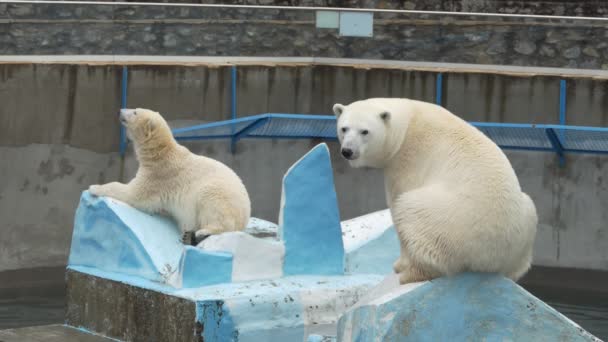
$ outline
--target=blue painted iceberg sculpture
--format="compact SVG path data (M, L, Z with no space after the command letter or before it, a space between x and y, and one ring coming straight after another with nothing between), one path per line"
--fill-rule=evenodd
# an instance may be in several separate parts
M205 327L202 336L205 341L226 341L238 336L238 341L305 341L310 333L335 332L338 316L383 279L379 274L345 275L345 255L339 214L328 147L321 143L300 159L285 175L278 227L254 218L245 232L232 232L208 237L196 247L181 245L179 231L171 220L158 216L148 215L110 198L96 198L84 192L76 214L69 264L71 270L193 301L196 305L195 320ZM258 232L265 238L255 237Z
M400 287L391 266L399 254L399 244L388 209L341 222L339 213L328 147L322 143L312 149L289 169L284 178L278 225L253 218L244 232L233 232L210 236L195 247L182 245L180 233L172 220L161 216L149 215L110 198L98 198L83 192L76 214L68 266L70 270L176 299L189 301L194 309L183 314L202 328L196 333L205 341L383 341L498 340L545 340L564 335L573 341L594 339L576 325L507 279L492 275L468 274ZM79 324L103 334L112 332L114 315L110 312L100 321ZM70 306L91 307L86 296ZM112 337L128 339L128 334L124 333ZM155 319L164 324L161 311ZM160 296L141 296L152 301Z

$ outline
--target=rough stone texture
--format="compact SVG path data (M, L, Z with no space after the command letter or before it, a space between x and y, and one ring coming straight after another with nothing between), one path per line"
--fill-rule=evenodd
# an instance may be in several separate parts
M523 14L552 15L579 16L602 17L608 16L608 5L602 0L585 0L581 1L571 0L525 1L499 0L408 0L404 1L384 0L233 0L229 1L225 0L158 0L155 2L168 3L192 3L215 4L250 5L306 6L360 8L442 11ZM110 2L117 2L121 0L100 0Z
M315 29L315 11L304 9L267 9L216 7L165 7L124 5L15 4L7 5L8 20L0 23L0 53L11 55L82 54L225 56L306 56L360 58L533 66L572 67L596 69L607 63L608 47L598 48L608 35L608 28L605 22L596 20L525 18L517 17L491 17L480 15L459 15L374 12L374 38L341 37L336 29ZM480 5L461 8L484 8L493 1L472 1ZM551 59L545 56L549 48L558 51ZM538 53L538 46L545 46L544 53ZM601 6L596 11L605 15Z
M101 278L74 271L69 269L66 274L67 290L67 303L66 324L77 327L81 327L115 338L128 341L200 341L195 337L196 323L195 303L188 300ZM163 319L158 319L162 313Z

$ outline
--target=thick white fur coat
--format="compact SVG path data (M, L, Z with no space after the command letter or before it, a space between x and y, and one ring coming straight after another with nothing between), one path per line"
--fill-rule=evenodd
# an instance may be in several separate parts
M92 185L89 189L92 194L99 196L107 196L123 201L140 210L150 213L160 213L167 214L175 219L183 233L195 232L198 241L207 235L218 234L222 232L244 230L250 217L251 206L249 196L240 178L227 166L216 160L194 154L176 142L168 125L159 113L144 109L136 109L121 113L121 120L126 127L128 136L133 142L139 165L136 175L128 184L114 182L103 185Z
M521 189L516 175L510 163L498 146L477 129L440 106L428 103L406 99L390 99L377 98L355 102L347 106L335 105L334 110L338 116L338 131L343 148L346 144L357 158L350 161L354 167L366 166L384 169L387 202L401 242L401 255L394 265L402 283L426 280L467 271L486 272L498 272L514 280L519 279L530 267L538 220L534 203ZM364 136L359 133L365 130L370 132ZM388 113L383 120L380 113Z

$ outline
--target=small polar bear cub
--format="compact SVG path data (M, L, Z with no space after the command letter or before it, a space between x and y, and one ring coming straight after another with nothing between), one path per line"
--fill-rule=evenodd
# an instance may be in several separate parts
M139 166L135 177L127 184L113 182L102 185L91 185L89 189L90 193L97 196L107 196L124 202L140 210L150 213L166 213L175 219L183 234L184 243L190 242L193 231L197 243L209 235L232 231L244 230L250 217L251 206L249 197L245 187L241 180L229 167L213 159L193 154L185 147L178 144L174 138L169 126L160 114L150 110L138 108L121 111L120 121L126 128L127 135L133 143Z
M346 105L336 104L332 108L337 118L337 131L343 157L354 167L380 168L384 170L386 199L401 243L401 254L393 266L402 284L421 281L468 271L500 273L516 281L527 272L531 265L532 251L538 220L534 203L521 189L514 170L502 150L481 132L439 105L407 99L385 98L371 98Z

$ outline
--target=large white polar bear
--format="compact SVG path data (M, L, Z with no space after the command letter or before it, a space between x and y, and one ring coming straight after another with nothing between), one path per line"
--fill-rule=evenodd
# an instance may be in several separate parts
M93 195L111 197L122 201L140 210L150 213L161 213L168 214L176 220L183 234L184 242L191 243L192 232L195 232L196 243L208 235L244 230L250 217L251 206L249 197L245 187L240 178L227 166L216 160L194 154L176 142L168 125L159 113L149 110L139 108L121 111L120 120L125 127L129 138L133 143L139 166L135 177L127 184L114 182L103 185L93 185L88 189Z
M401 244L401 255L394 265L395 272L399 273L401 283L422 281L466 271L481 272L498 272L514 280L519 279L530 268L538 218L533 201L521 189L514 170L500 148L478 130L440 106L408 99L372 98L347 105L335 104L333 110L337 117L337 128L342 154L353 167L384 168L386 198Z

